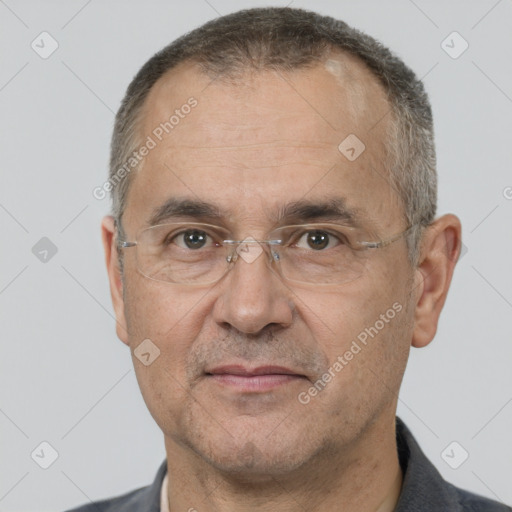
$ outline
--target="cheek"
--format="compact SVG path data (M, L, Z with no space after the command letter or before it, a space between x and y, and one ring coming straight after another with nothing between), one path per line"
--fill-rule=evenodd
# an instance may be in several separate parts
M208 295L205 291L195 294L178 290L174 287L150 281L143 277L128 279L125 297L125 306L129 335L129 342L135 371L141 392L149 411L161 429L168 429L182 414L187 405L189 385L187 374L187 359L194 341L199 335L206 312ZM142 347L141 343L149 343L143 340L150 340L157 348L158 356L148 365L137 357L137 347Z
M297 310L302 319L312 332L318 344L326 350L330 358L334 358L343 353L352 340L367 327L371 326L379 319L379 315L391 308L398 294L394 292L389 293L389 288L376 281L372 276L360 278L337 289L325 289L314 293L310 290L293 290L296 300Z
M331 365L342 360L334 371L337 383L331 389L337 388L342 393L343 389L349 389L355 399L359 389L371 394L380 392L385 384L394 387L401 378L408 354L412 329L412 319L408 306L409 297L403 273L388 271L384 268L377 269L374 265L365 276L334 291L313 294L306 290L296 292L299 313L311 332L317 344L326 355Z
M191 292L181 290L174 286L151 281L141 276L137 276L127 283L125 298L125 310L128 327L130 347L133 353L143 341L149 339L158 349L160 353L155 363L166 368L171 375L180 382L185 382L186 376L186 359L193 343L198 336L203 326L203 320L207 314L208 304L208 290ZM136 369L141 366L138 360L134 359Z
M198 315L194 312L201 307L201 297L193 296L189 293L185 293L172 285L156 282L135 273L126 283L125 306L130 338L135 342L140 338L152 338L163 343L176 332L183 331L192 333L194 322L194 318Z

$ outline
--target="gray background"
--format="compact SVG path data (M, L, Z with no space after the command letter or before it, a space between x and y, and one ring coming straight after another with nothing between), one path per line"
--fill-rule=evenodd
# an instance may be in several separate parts
M108 200L96 201L91 192L106 179L109 141L115 111L133 74L156 51L186 31L210 19L244 7L268 5L259 1L191 0L186 2L70 0L65 2L0 0L0 110L1 171L0 208L2 247L0 283L1 341L0 431L0 512L58 510L148 484L165 456L162 435L146 409L138 389L127 347L116 338L99 233L100 218L109 210ZM376 37L396 52L425 80L435 115L440 182L439 213L454 212L463 220L466 253L460 260L435 342L425 349L413 350L400 396L399 412L441 473L454 484L512 504L512 379L510 369L512 346L510 323L512 316L512 174L510 168L512 145L512 0L453 1L292 1L291 6L309 8L338 17ZM48 31L60 46L48 59L42 59L30 46L42 31ZM43 440L51 444L60 456L48 469L42 469L30 456ZM440 45L455 30L470 44L468 50L454 60ZM440 454L455 440L470 456L458 469L452 469ZM42 262L45 241L31 251L42 237L48 237L59 251ZM42 447L33 456L40 463L50 461L50 451ZM452 464L461 458L461 448L447 450ZM452 38L447 43L459 51L461 44ZM288 0L272 4L284 7Z

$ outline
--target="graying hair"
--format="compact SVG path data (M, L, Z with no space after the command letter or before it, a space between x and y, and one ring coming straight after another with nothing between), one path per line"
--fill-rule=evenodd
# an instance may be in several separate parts
M436 213L437 179L432 114L430 104L422 83L401 60L375 39L349 26L345 22L300 9L284 8L257 8L237 12L213 20L181 37L157 53L145 63L130 84L117 114L111 143L110 176L112 186L113 216L122 235L121 221L131 180L129 173L120 181L118 171L143 142L140 127L144 103L152 87L161 76L182 62L193 62L199 65L202 72L213 77L233 78L248 70L270 70L291 71L311 67L323 61L334 49L354 56L364 63L385 90L390 106L390 131L387 143L388 160L386 164L390 185L395 188L403 205L403 213L408 226L418 226L408 235L409 257L412 264L417 262L419 241L423 228L431 223Z

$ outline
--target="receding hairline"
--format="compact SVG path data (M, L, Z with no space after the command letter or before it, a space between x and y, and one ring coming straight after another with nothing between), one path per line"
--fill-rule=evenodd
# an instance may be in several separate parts
M334 75L327 67L328 62L338 61L351 82L340 83L336 80L336 86L341 87L347 84L353 89L355 85L359 89L364 89L365 96L363 101L367 102L369 96L377 91L379 95L378 101L382 103L382 107L390 112L388 118L393 115L391 102L384 87L368 67L363 60L342 49L333 48L304 66L285 71L271 67L267 67L260 69L254 69L249 66L237 69L236 73L228 75L213 76L204 69L197 60L190 58L180 62L163 73L152 85L141 104L135 127L138 133L139 140L143 140L154 127L151 123L157 124L162 120L154 117L155 102L160 94L171 81L177 83L187 75L186 80L193 80L195 76L206 77L205 86L218 83L227 87L245 84L246 78L250 79L259 75L276 71L282 76L304 73L309 71L324 70L335 79L339 78ZM374 132L373 136L380 136L379 145L387 146L392 143L392 136L387 125L390 119L383 119L380 123L379 129ZM142 170L147 158L144 158L139 165L128 177L126 196L127 201L137 173ZM186 94L182 97L169 97L169 110L177 108L180 102L186 100ZM389 175L388 160L387 155L383 154L384 172ZM400 215L404 216L404 205L400 206ZM352 118L357 119L357 111ZM204 88L200 85L199 89L203 92Z
M361 58L345 50L336 48L329 48L319 57L302 66L288 70L283 70L273 66L257 69L247 66L237 68L231 73L218 75L213 73L196 59L188 58L165 71L153 84L146 94L138 109L134 127L137 133L137 137L141 142L154 126L148 122L159 124L163 119L150 117L154 113L155 103L163 100L158 96L171 84L177 84L176 79L192 80L196 77L205 78L204 83L197 87L201 94L208 87L218 84L237 87L237 86L250 84L251 80L259 75L275 73L277 77L284 81L294 74L308 73L308 71L323 70L334 79L340 88L348 89L351 94L347 97L350 101L359 99L364 95L363 101L368 105L368 98L378 96L377 100L382 105L385 115L376 119L372 127L384 128L382 135L382 142L387 145L391 143L388 123L395 118L392 102L386 89L379 79ZM179 97L170 98L168 103L169 111L180 106L181 102L187 101L188 92ZM329 69L328 63L338 62L343 70L343 76L338 76ZM200 103L200 97L193 90L190 95L195 95ZM137 169L142 168L143 162ZM355 111L354 118L358 115Z
M371 85L376 86L383 99L391 112L392 102L388 91L380 79L361 57L352 53L345 49L330 46L325 48L324 52L318 56L312 55L310 60L297 67L286 69L276 65L270 65L257 69L247 63L233 68L226 72L219 73L212 70L208 63L204 63L196 57L188 57L165 71L159 76L146 93L138 108L138 115L137 124L140 125L147 113L148 108L157 91L177 75L187 73L206 78L204 86L201 92L214 83L237 86L244 83L244 80L258 75L273 72L282 75L301 73L321 68L339 81L339 77L327 66L331 62L339 62L345 72L343 76L344 81L343 85L351 88Z

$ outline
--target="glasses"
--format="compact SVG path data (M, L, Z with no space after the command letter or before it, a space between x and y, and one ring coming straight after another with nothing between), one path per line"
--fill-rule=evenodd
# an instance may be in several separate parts
M252 264L264 253L269 267L287 281L322 285L347 283L363 275L368 257L367 250L386 247L408 233L414 226L386 239L377 241L364 241L360 231L355 228L330 223L293 225L280 227L270 232L267 240L257 240L251 237L240 240L230 240L228 231L220 226L198 223L170 223L149 227L139 232L135 241L120 241L119 246L124 249L135 247L137 268L146 277L160 282L195 285L204 285L216 283L230 270L239 259Z

